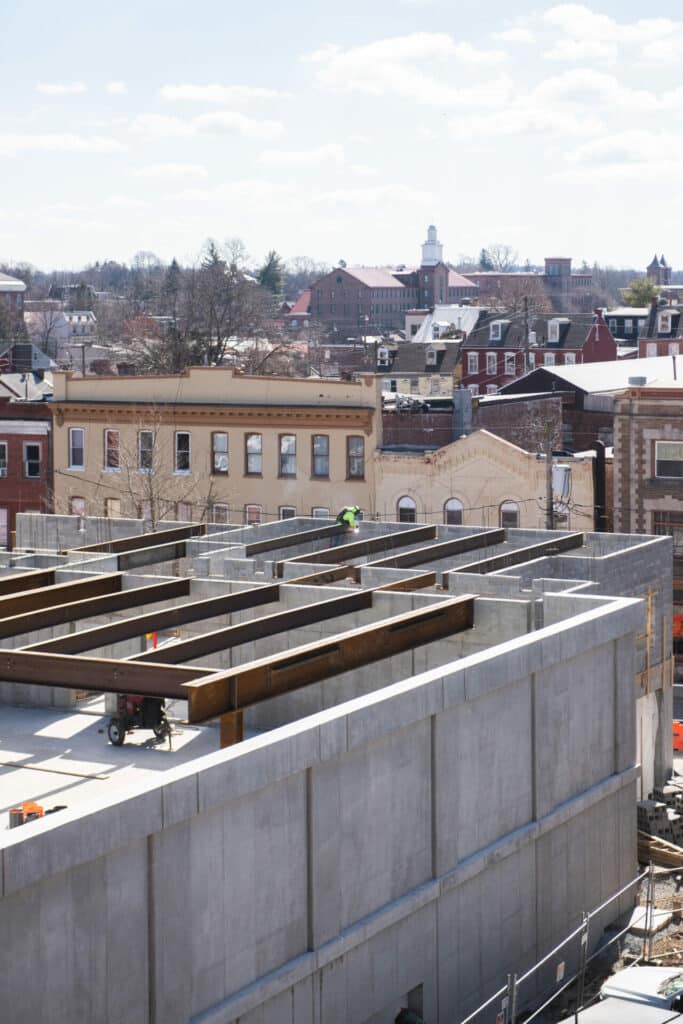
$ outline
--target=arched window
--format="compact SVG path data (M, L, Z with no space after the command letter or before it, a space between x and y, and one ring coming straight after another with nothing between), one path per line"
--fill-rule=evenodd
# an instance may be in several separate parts
M517 503L513 501L508 500L501 503L500 508L500 526L504 528L517 528L519 525L519 507Z
M416 502L411 498L407 496L402 496L397 503L397 517L399 522L416 523Z
M444 504L444 525L462 525L463 521L463 511L464 507L462 502L456 498L451 498Z

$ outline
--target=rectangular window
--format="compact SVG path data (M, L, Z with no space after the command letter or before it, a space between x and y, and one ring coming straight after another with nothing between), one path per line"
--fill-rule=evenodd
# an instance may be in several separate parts
M624 333L631 333L633 329L633 320L628 318L624 320Z
M497 385L489 384L486 387L486 393L489 394L496 394L498 391Z
M175 473L190 473L190 432L175 432Z
M28 479L35 479L40 478L41 472L41 448L39 443L24 443L23 449L24 455L24 477Z
M213 523L218 524L225 525L229 523L229 508L227 504L217 503L212 506L212 517Z
M138 432L138 469L145 472L152 472L154 467L153 465L154 459L154 432L150 430L142 430Z
M191 503L185 502L178 502L176 506L176 519L180 522L192 522L193 517L192 512L193 512Z
M112 518L116 518L121 516L121 502L119 498L106 498L104 504L104 511L105 517Z
M544 355L544 366L551 366L555 365L555 353L546 352Z
M471 384L467 386L467 388L473 397L477 397L479 394L479 384Z
M487 375L492 376L496 375L497 371L497 358L496 353L486 353L486 369Z
M114 429L106 429L104 432L104 467L108 470L119 470L120 466L120 434L118 430Z
M659 318L658 331L661 335L661 333L669 333L671 329L671 315L668 313L660 313Z
M279 436L279 477L292 477L296 476L296 436L289 434Z
M516 371L516 362L514 353L505 353L505 374L514 376Z
M668 354L673 356L679 354L679 342L673 342L668 344Z
M346 441L347 449L347 479L364 479L364 438L359 436L348 436Z
M253 504L249 504L245 506L245 525L257 525L261 523L262 519L263 510L261 505Z
M296 508L292 506L281 506L279 509L279 519L285 519L294 518L296 515Z
M679 478L683 478L683 442L675 442L663 441L661 442L655 442L656 458L656 477Z
M475 352L469 352L467 359L468 374L477 374L479 371L479 354Z
M329 478L329 436L325 435L313 435L312 440L312 477Z
M69 429L69 468L82 470L85 468L84 457L84 452L85 432L83 428L74 427Z
M214 432L212 435L212 470L213 474L227 474L229 470L229 459L228 434L224 432Z
M312 507L312 517L318 519L325 519L330 517L329 508L323 507Z
M74 515L83 516L85 515L85 509L86 507L85 498L75 496L70 498L70 514Z
M8 461L8 442L0 442L0 477L7 477Z
M262 434L251 433L246 435L245 441L246 451L246 475L262 475L263 455Z
M575 353L567 352L564 359L565 365L575 365L576 361L576 357Z

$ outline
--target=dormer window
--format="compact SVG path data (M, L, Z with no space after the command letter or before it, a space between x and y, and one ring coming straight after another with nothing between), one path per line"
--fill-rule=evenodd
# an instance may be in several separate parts
M432 366L436 365L437 359L437 354L435 350L429 347L426 351L426 364Z
M658 327L658 333L670 333L671 329L671 313L660 313L658 320L659 320Z
M438 339L440 335L439 334L439 325L435 323L435 324L432 325L432 335L433 339Z
M490 340L495 341L499 341L502 335L501 332L501 328L502 326L500 321L495 321L490 324Z
M389 366L389 354L388 349L384 348L378 348L378 365L383 366Z
M548 339L549 343L559 343L559 322L556 320L550 320L548 327Z

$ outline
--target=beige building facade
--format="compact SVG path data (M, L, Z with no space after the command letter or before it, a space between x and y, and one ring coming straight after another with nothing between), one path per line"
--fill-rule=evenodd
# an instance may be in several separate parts
M380 451L376 453L377 512L384 519L433 524L498 526L542 529L545 525L546 485L546 464L544 460L485 430L480 430L436 450L423 452L407 451ZM553 467L555 528L593 531L594 527L593 458L555 458Z
M69 373L54 373L54 502L56 512L84 515L138 516L155 525L160 520L258 523L295 515L328 516L347 504L357 504L368 516L375 513L374 451L381 443L380 378L368 375L353 382L246 376L229 368L194 367L177 376L75 378Z

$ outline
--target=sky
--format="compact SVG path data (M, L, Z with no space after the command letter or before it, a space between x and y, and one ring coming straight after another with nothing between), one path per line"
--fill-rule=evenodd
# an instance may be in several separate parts
M448 261L475 255L489 243L506 243L535 264L552 255L644 269L656 250L676 269L682 268L683 144L683 6L679 0L662 0L653 10L631 0L585 4L452 0L297 0L296 4L223 0L123 0L102 6L79 0L35 0L3 7L0 74L0 261L27 261L43 269L76 269L99 258L128 261L140 250L191 263L207 238L241 238L255 264L273 247L285 258L306 256L329 263L416 264L428 224L436 223Z

